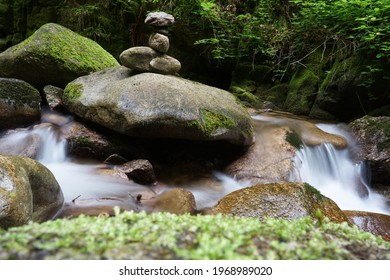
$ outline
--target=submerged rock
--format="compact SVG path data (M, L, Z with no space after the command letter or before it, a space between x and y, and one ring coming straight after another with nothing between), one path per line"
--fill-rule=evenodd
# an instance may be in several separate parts
M252 121L246 109L236 101L233 95L226 91L177 77L148 73L144 73L131 76L131 70L124 67L116 67L76 79L65 88L64 97L64 104L68 110L83 118L129 136L159 138L174 138L192 140L224 140L239 145L250 145L254 142Z
M39 89L49 84L60 87L64 87L67 83L80 76L103 69L119 65L116 59L95 42L80 35L66 28L54 23L49 23L44 25L28 38L22 42L8 49L0 54L0 76L10 78L16 78L23 79Z
M204 211L208 214L216 214L221 213L227 215L243 217L253 217L263 219L268 217L275 218L281 218L291 220L308 216L314 219L318 219L324 216L328 217L330 221L338 223L347 222L348 220L340 208L330 199L324 196L312 186L302 183L274 183L270 184L261 184L235 191L229 194L219 201L217 205Z
M41 110L40 103L42 102L39 91L24 81L16 79L0 78L0 129L28 125L40 119ZM1 60L0 62L0 73L1 71Z
M0 156L0 227L5 228L23 225L31 221L38 222L42 222L52 218L61 207L63 203L63 195L61 189L52 173L45 167L39 163L31 159L22 157L10 156Z

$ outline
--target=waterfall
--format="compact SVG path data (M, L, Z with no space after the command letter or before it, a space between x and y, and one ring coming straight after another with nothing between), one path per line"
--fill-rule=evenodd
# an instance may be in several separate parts
M293 162L294 168L290 175L290 181L295 181L306 182L318 189L324 195L332 199L343 210L356 210L380 213L386 214L390 214L389 208L384 197L372 191L370 185L367 166L362 162L355 163L352 158L349 149L338 150L333 145L325 143L317 146L311 147L305 145L297 152ZM354 145L353 139L346 131L334 125L318 125L318 127L327 132L340 135L346 138L350 145Z

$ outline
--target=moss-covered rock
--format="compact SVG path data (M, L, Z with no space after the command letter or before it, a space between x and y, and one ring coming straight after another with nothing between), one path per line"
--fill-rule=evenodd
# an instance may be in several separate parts
M145 214L145 213L124 212L113 217L91 217L81 216L77 218L51 221L40 224L34 223L0 232L0 259L193 259L282 259L286 260L309 259L390 259L390 243L345 223L335 224L325 220L320 223L307 218L290 221L278 219L268 219L261 221L255 219L224 217L220 215L212 216L203 216L177 215L166 213Z
M145 73L134 75L131 70L125 67L115 67L110 69L98 72L76 79L65 88L63 101L68 110L83 118L123 134L131 136L155 138L174 138L190 140L225 140L238 145L250 145L254 142L253 135L252 121L247 111L229 92L199 83L173 76L150 73Z
M63 195L59 185L51 172L45 167L39 163L31 159L17 156L0 156L0 227L5 228L22 225L32 221L41 222L52 218L57 211L61 208L63 201Z
M291 79L289 85L289 92L286 99L284 106L285 109L290 112L299 115L307 115L309 114L317 93L318 91L319 78L312 69L308 68L306 69L302 69L294 74Z
M119 65L116 59L107 52L95 42L79 35L68 29L57 24L50 23L44 25L28 38L22 42L8 49L0 54L0 76L11 78L17 78L25 80L39 89L48 84L56 86L63 87L72 80L80 76L103 69Z
M318 210L332 221L339 223L346 222L347 218L337 205L330 199L324 196L313 187L305 183L274 183L270 184L262 184L238 190L229 194L219 201L217 205L211 208L206 210L206 213L215 214L219 213L229 215L243 217L254 217L259 219L272 218L296 219L308 216L314 218L318 217Z
M39 120L41 111L41 96L37 89L36 89L29 84L21 80L15 79L0 78L0 128L8 128L18 126L29 125L35 121Z

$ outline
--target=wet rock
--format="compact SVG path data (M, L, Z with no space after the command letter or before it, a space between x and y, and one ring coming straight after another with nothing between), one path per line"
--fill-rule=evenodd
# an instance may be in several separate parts
M67 83L80 76L103 69L119 65L115 58L113 57L95 42L80 35L66 28L54 23L48 23L39 28L34 34L22 42L8 49L0 54L0 76L10 78L17 78L22 79L40 90L46 85L51 85L61 87L65 87Z
M382 214L360 211L343 211L348 218L351 223L354 224L359 228L365 231L367 231L375 235L382 236L382 238L389 242L390 242L390 216Z
M104 160L104 163L114 165L119 165L127 163L128 161L127 159L117 154L113 154L108 157L108 158Z
M220 200L216 206L203 211L207 214L217 214L219 213L227 215L243 217L254 217L259 219L263 219L268 217L275 218L281 218L291 220L309 216L314 219L318 219L318 211L321 211L322 215L327 217L333 222L340 223L348 221L348 219L339 207L330 199L322 195L314 188L308 184L300 183L274 183L270 184L261 184L235 191L229 194Z
M353 134L357 138L359 149L358 159L367 162L371 169L371 176L372 184L377 185L386 185L390 187L390 117L378 117L366 116L356 120L349 124Z
M146 199L139 197L139 200L143 208L151 212L168 212L178 214L195 213L196 208L196 204L195 199L192 193L184 188L179 188L168 190L152 198Z
M29 84L21 80L15 79L0 78L0 128L9 128L29 125L36 121L40 118L41 109L40 105L41 101L40 92ZM1 70L1 63L0 68Z
M175 20L173 16L164 12L151 12L153 13L148 13L145 20L145 23L155 27L166 27L170 26L174 24Z
M225 167L224 172L240 181L248 180L253 184L260 184L285 181L288 181L289 175L293 167L293 160L297 149L286 140L286 139L291 131L289 128L276 126L269 124L264 125L258 122L255 122L256 142L243 154Z
M129 179L139 184L146 185L150 185L155 183L156 179L153 167L149 161L144 159L140 159L138 160L134 160L117 167L116 168L125 173Z
M252 121L246 109L236 101L233 95L226 91L177 77L150 73L144 73L131 76L131 71L125 67L118 67L79 78L75 80L66 87L64 93L64 104L68 110L85 119L126 135L139 137L196 140L225 140L234 144L247 146L254 142L252 125Z
M0 156L0 227L5 228L23 225L31 221L38 222L42 222L52 218L61 207L63 203L63 195L61 189L52 173L45 167L39 163L29 158L13 156Z

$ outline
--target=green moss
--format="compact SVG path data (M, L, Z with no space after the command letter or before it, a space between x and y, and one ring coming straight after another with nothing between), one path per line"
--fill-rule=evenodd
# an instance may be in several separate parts
M292 145L294 147L298 149L301 149L303 147L303 143L300 137L297 133L293 131L289 131L286 135L286 141Z
M83 89L83 86L74 82L71 82L65 87L64 92L64 99L65 103L67 100L72 100L76 99L80 97Z
M249 91L245 89L238 86L233 86L229 89L232 93L243 105L252 107L259 108L261 104L260 99Z
M290 81L289 86L289 92L286 99L285 106L287 110L296 114L309 114L310 110L315 98L314 98L318 91L319 78L312 69L303 69L294 74Z
M33 259L37 258L54 259L363 259L367 258L390 259L390 243L346 224L332 224L325 218L321 224L308 218L292 221L273 219L261 221L255 219L226 217L220 215L206 216L177 215L166 213L147 214L143 213L124 212L112 217L90 217L82 216L69 220L65 219L45 222L41 224L33 223L25 226L12 228L7 231L0 231L0 259Z
M324 197L321 193L321 192L316 189L316 188L307 183L304 183L304 186L307 192L312 194L320 201L321 201L325 198Z
M23 81L14 79L6 79L0 78L0 99L5 99L12 103L17 107L22 106L27 104L33 107L39 108L41 100L40 96L39 91L29 84Z
M368 126L368 132L373 134L382 133L383 137L382 136L383 141L378 142L377 145L378 152L382 152L383 150L390 149L390 122L388 121L378 120L378 118L369 116L366 116L362 119L367 122Z
M119 63L107 52L99 45L95 42L59 25L50 23L44 25L31 36L18 45L14 47L13 51L17 52L25 50L30 53L35 53L41 56L43 59L48 58L53 59L64 67L68 72L80 72L87 73L115 66L119 66Z
M202 109L200 113L203 121L203 127L204 131L207 135L211 135L219 128L225 127L226 128L231 128L235 126L236 124L234 120L230 117L220 113L212 112L208 110L204 109Z

